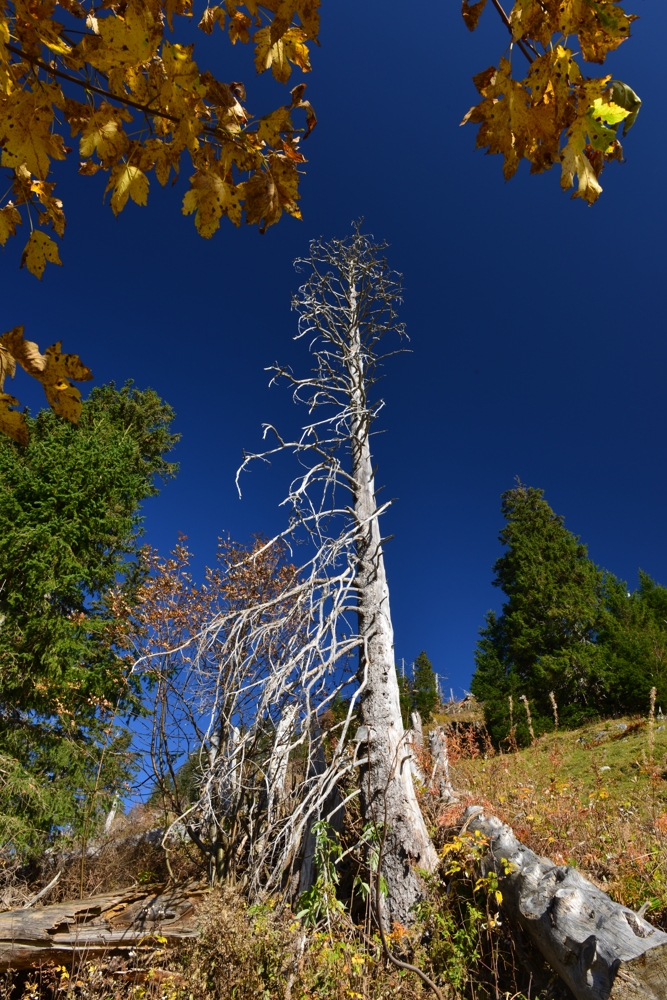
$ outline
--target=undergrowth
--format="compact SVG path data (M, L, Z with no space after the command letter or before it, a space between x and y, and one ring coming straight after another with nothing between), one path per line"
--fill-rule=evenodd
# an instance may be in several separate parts
M480 862L487 848L482 836L459 832L464 806L479 802L507 822L526 845L560 864L574 865L618 901L636 910L644 906L648 920L667 929L667 732L659 718L652 729L642 720L630 718L547 735L520 752L496 753L475 724L457 727L449 736L452 781L460 801L443 809L427 787L419 791L441 860L438 872L425 878L427 892L413 926L387 928L388 947L396 957L421 969L437 986L444 1000L571 1000L571 994L516 928L510 928L503 914L502 883L494 873L482 876ZM201 912L201 934L195 943L169 952L159 944L142 959L109 957L108 961L87 962L81 955L70 969L52 965L0 981L0 1000L284 1000L382 1000L393 997L415 1000L429 995L427 986L411 971L394 967L386 958L368 900L374 879L374 845L366 843L366 867L347 873L334 871L336 859L346 854L322 826L317 885L295 910L274 898L250 907L240 889L228 885L211 890ZM132 873L134 884L162 876L158 858L145 845L133 860L143 868ZM129 877L129 857L123 867L118 846L107 876L115 884ZM86 884L105 892L103 864L91 858ZM420 761L424 775L432 765L426 751ZM184 873L196 874L184 855ZM67 886L77 881L75 864ZM365 892L365 909L358 904Z

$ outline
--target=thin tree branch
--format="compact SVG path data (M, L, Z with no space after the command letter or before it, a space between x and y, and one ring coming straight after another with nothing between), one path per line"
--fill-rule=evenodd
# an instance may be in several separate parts
M507 28L513 40L514 39L512 26L509 18L498 0L492 0L493 4ZM516 43L519 48L531 64L534 61L532 56L522 39L518 39Z

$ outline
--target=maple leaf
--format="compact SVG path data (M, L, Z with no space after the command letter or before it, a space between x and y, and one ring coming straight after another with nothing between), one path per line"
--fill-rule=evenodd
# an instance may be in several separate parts
M19 405L18 400L13 396L0 392L0 431L12 438L20 444L25 446L28 442L29 436L24 414L10 407Z
M182 212L185 216L196 211L195 224L198 231L204 238L210 238L219 228L220 218L225 213L236 226L241 224L241 210L240 201L242 186L233 184L211 171L199 171L190 178L191 187L184 196Z
M311 71L308 49L305 43L308 36L304 30L297 28L290 28L274 44L271 40L271 28L263 28L254 34L255 50L255 67L260 74L271 67L274 76L279 82L286 83L291 75L291 69L290 62L298 66L305 72Z
M29 171L25 166L16 167L14 189L17 205L28 201L31 195L35 196L43 209L39 214L39 221L41 225L50 224L59 236L63 236L66 223L61 199L52 196L56 184L33 179Z
M629 112L627 117L624 122L623 135L624 137L636 121L642 102L632 88L618 80L612 80L610 83L610 94L612 101Z
M296 202L299 198L298 191L299 174L294 164L289 157L281 154L272 154L269 161L271 169L267 172L257 171L244 185L246 222L250 224L258 224L262 233L280 219L283 209L297 218L302 218Z
M16 234L16 226L22 223L21 215L12 202L10 201L7 205L0 210L0 245L4 246L8 238Z
M320 25L319 12L320 0L269 0L266 6L275 13L270 29L270 36L272 45L285 35L290 29L295 15L297 15L301 23L301 27L305 34L305 38L316 40Z
M568 141L561 154L561 187L566 190L573 186L575 175L578 179L578 189L573 193L572 198L581 198L591 204L598 198L603 189L598 180L598 175L591 161L591 153L607 154L613 158L616 154L616 125L629 115L629 111L612 102L605 102L602 97L596 97L588 107L588 102L583 99L580 112L567 133ZM584 95L592 95L596 89L600 90L607 84L608 78L587 82L583 90ZM600 161L600 170L605 162L603 157Z
M7 96L0 104L0 143L3 147L2 162L4 166L17 167L25 163L30 173L44 180L49 172L50 159L64 160L66 156L62 137L52 132L54 117L51 101L62 97L58 88L47 85L43 85L35 90L17 91Z
M164 9L166 19L170 29L173 30L173 20L174 14L188 17L192 17L192 0L162 0L162 5Z
M531 161L534 172L548 169L558 156L559 142L562 125L556 116L555 106L543 103L533 104L524 82L517 82L511 78L511 65L503 58L497 70L491 69L475 78L476 85L485 98L480 104L469 111L462 123L469 121L480 124L476 143L478 147L488 147L488 154L501 153L504 158L503 171L506 181L514 175L523 156Z
M24 340L24 326L17 326L6 332L0 338L0 347L10 355L16 363L20 364L26 372L34 377L39 378L46 367L46 357L40 353L38 346L35 342Z
M250 28L252 24L252 18L236 10L230 15L230 19L228 31L230 40L233 45L238 41L247 44L250 39Z
M21 259L20 267L27 266L28 270L41 280L47 262L61 265L58 248L52 238L40 230L36 230L31 233L29 240L24 249Z
M476 29L481 15L488 0L480 0L472 5L468 3L468 0L463 0L462 5L462 16L467 28L472 32Z
M586 61L602 63L609 52L615 49L629 36L631 22L636 18L632 15L627 15L615 0L546 0L516 0L510 16L514 39L530 38L540 42L545 48L549 47L553 35L559 33L565 36L577 35L583 56Z
M110 174L105 194L112 189L111 206L116 216L122 211L130 197L137 204L141 206L146 205L149 191L149 182L142 170L135 166L125 163L119 163L114 166Z
M16 361L9 351L0 343L0 393L4 392L4 382L7 376L13 379L16 369Z
M112 14L104 18L97 18L97 25L99 34L85 37L71 54L72 61L79 63L89 62L92 66L109 74L120 84L123 71L127 68L147 63L156 53L162 38L162 25L159 18L151 12L150 5L135 2L128 3L123 16Z
M217 22L222 30L224 30L225 24L225 12L222 7L217 5L212 7L207 7L198 25L199 28L208 34L212 33Z
M122 122L132 122L132 116L126 109L114 107L104 100L97 108L86 105L81 105L73 101L66 101L65 112L73 137L81 131L81 138L79 142L79 156L87 158L96 153L104 165L109 166L119 159L127 151L129 140L122 127Z
M80 393L69 381L85 381L93 378L91 370L83 364L77 354L63 354L60 341L46 349L42 356L36 343L24 339L24 328L20 325L0 336L0 348L7 353L31 375L42 383L48 401L54 411L72 422L76 423L81 410Z

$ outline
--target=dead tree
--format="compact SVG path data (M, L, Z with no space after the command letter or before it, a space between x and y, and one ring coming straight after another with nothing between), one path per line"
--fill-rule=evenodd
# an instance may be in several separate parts
M490 841L486 867L497 872L502 891L503 903L511 919L522 927L552 967L568 985L578 1000L663 1000L667 995L667 934L649 924L641 915L617 903L569 866L557 866L547 859L536 855L518 841L509 827L493 816L486 815L481 806L467 808L463 827L482 834Z
M149 955L155 948L154 934L158 934L170 944L179 944L192 939L198 935L198 908L206 891L192 887L145 890L126 890L75 901L63 902L35 909L25 908L0 912L0 972L25 969L35 965L54 962L69 965L76 959L84 961L119 953L134 955L143 952Z
M148 649L136 668L157 674L164 696L156 716L153 758L165 761L163 783L176 782L171 763L179 739L183 755L196 754L197 795L181 805L180 816L195 842L235 859L251 891L264 892L292 884L302 858L309 865L309 835L318 819L334 824L345 803L334 791L344 787L348 798L360 795L366 828L382 839L382 874L388 888L386 917L407 924L422 890L416 869L433 869L436 859L412 785L410 747L402 727L389 600L379 519L386 507L377 504L370 448L371 429L383 403L368 398L383 358L380 345L386 334L403 335L395 310L400 297L400 281L381 256L384 248L356 231L349 240L311 243L311 255L296 266L309 272L292 305L299 314L298 335L308 343L314 368L303 379L277 364L271 367L272 380L291 383L295 401L306 404L310 418L294 439L284 439L272 425L265 425L264 436L276 441L262 453L246 455L239 473L256 460L267 461L280 452L294 453L301 468L284 502L292 513L283 533L243 554L227 570L243 575L286 544L311 553L283 586L219 607L168 650ZM335 729L323 735L318 722L336 699L347 707ZM359 710L363 724L353 741L349 729Z
M275 434L278 444L268 452L247 456L244 464L286 450L295 452L305 470L293 484L288 498L292 508L292 530L302 529L322 553L335 549L337 566L349 573L350 586L345 613L356 612L357 629L353 638L359 650L358 693L363 725L357 736L363 818L383 836L382 873L387 885L386 916L405 924L422 892L416 868L432 870L437 860L421 813L412 782L410 748L402 725L389 598L379 518L388 505L378 506L370 445L371 429L383 403L369 397L382 361L397 350L382 354L382 339L389 333L402 337L405 331L395 312L401 296L400 276L390 270L383 255L385 245L377 245L356 229L351 239L311 242L310 256L296 263L309 274L292 303L299 316L299 336L308 342L314 363L311 373L301 378L279 365L273 366L274 378L290 382L295 400L306 404L313 418L297 440L284 440L272 426L265 427L265 435Z

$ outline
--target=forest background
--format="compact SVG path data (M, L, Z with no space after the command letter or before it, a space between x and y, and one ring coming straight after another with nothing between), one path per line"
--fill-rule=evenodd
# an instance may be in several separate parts
M458 692L469 683L474 643L486 609L500 606L501 595L491 587L491 566L498 554L499 496L515 476L544 489L551 505L587 543L592 558L635 586L638 566L662 583L667 581L664 516L667 481L661 452L665 357L662 293L664 193L664 147L658 74L667 15L660 5L640 3L631 41L610 56L609 72L631 84L645 101L637 124L625 143L626 163L605 170L603 198L591 209L560 192L555 172L529 178L525 163L514 180L505 186L499 160L474 151L475 129L457 124L476 98L471 76L496 60L506 41L502 25L489 9L474 36L465 31L456 2L408 19L400 5L343 3L323 12L322 47L314 52L308 93L320 120L304 151L310 159L302 186L303 224L287 219L264 235L225 224L209 244L179 212L185 182L163 192L154 185L147 209L130 205L118 220L102 202L103 180L54 174L69 211L62 268L48 267L41 286L18 266L21 243L7 245L2 262L4 329L25 322L26 336L44 345L61 338L93 368L97 385L112 379L153 386L177 411L179 477L146 505L148 540L165 553L183 531L201 567L212 560L217 536L227 530L235 539L280 528L284 469L262 469L246 480L242 503L232 481L242 448L256 446L261 422L295 420L287 394L266 390L265 364L298 357L288 293L298 284L291 263L313 236L346 233L351 219L364 215L365 229L392 242L390 261L406 275L405 318L414 352L394 362L383 420L388 433L374 444L387 494L401 498L388 514L384 531L395 536L387 552L399 660L412 660L422 647ZM197 35L198 61L222 77L252 83L252 111L285 99L278 84L249 70L248 53ZM15 391L35 410L42 405L41 390L24 377Z

